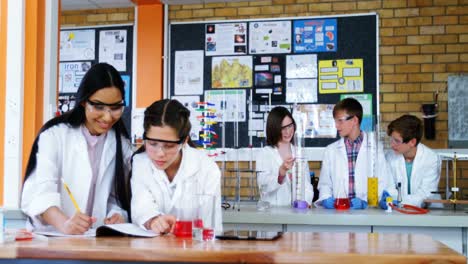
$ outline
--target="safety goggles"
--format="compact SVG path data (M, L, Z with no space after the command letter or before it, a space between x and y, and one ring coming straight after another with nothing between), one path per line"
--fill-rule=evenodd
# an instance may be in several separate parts
M184 139L180 139L175 141L158 139L152 138L147 137L144 133L143 138L145 142L145 146L148 151L156 152L159 150L163 152L165 154L174 154L178 152L181 149Z
M347 121L352 120L350 119L354 118L354 116L346 116L348 117L336 118L334 119L335 123L336 124L342 124L346 122Z
M95 102L88 99L86 100L87 104L86 104L89 111L96 114L101 115L105 114L107 111L112 117L116 118L120 117L124 111L125 105L123 101L119 103L112 104L108 104L99 102Z

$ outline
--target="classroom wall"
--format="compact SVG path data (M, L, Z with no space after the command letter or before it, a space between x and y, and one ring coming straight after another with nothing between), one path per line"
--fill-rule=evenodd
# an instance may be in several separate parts
M190 21L245 19L326 15L375 12L379 14L380 48L380 108L383 128L391 121L403 114L410 113L421 117L420 104L432 102L435 91L439 90L439 113L436 124L436 140L423 140L423 143L433 148L446 148L448 132L447 111L447 77L451 74L468 73L468 0L378 0L374 1L306 0L275 0L271 1L227 2L186 5L169 5L169 22ZM62 11L61 26L85 26L134 22L133 8L128 9L116 9L73 11ZM468 198L468 162L458 162L457 167L458 182L462 188L462 197ZM243 182L246 186L243 190L243 195L248 198L251 192L249 186L251 175L244 175ZM445 189L445 163L443 166L440 187L441 191ZM310 166L318 176L321 165L317 162L311 162ZM248 168L249 163L241 163L239 167ZM232 193L232 188L228 188L224 193Z
M88 10L66 11L61 11L60 22L62 27L94 26L99 25L125 24L130 23L134 23L134 8L114 8L112 9L104 9Z
M447 103L447 79L450 74L468 73L468 0L377 0L373 1L339 0L274 0L270 1L252 1L227 3L223 2L189 5L169 5L169 22L186 21L221 20L311 16L375 12L379 14L380 48L380 109L383 128L392 120L404 114L410 113L421 117L420 108L422 103L432 103L435 91L439 91L439 114L436 120L436 140L423 140L423 143L433 148L447 148L448 128ZM459 183L463 188L463 197L468 198L468 162L458 162ZM445 190L445 164L444 163L440 187ZM320 167L319 162L311 162L311 167L318 175ZM249 189L245 188L244 195L249 196ZM248 164L241 164L241 167L248 167ZM247 185L248 174L245 179Z

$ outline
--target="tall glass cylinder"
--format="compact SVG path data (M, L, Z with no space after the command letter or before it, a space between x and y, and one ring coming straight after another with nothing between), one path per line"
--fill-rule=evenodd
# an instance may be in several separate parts
M366 142L367 149L368 173L368 178L367 195L368 205L374 207L378 205L378 180L377 169L379 157L379 125L378 118L372 118L372 123L371 128L367 131Z
M305 138L305 130L307 119L304 115L307 113L303 113L299 110L297 105L294 105L293 116L296 124L295 139L295 161L291 173L292 173L291 190L291 202L293 207L299 209L304 209L308 208L308 204L305 198L305 191L306 177L310 177L307 161L304 154Z

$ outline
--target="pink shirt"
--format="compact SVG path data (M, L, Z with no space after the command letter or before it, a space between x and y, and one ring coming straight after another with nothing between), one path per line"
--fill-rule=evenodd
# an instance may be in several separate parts
M102 134L97 136L91 135L89 131L86 126L82 125L81 130L87 142L88 155L92 171L92 177L91 182L86 209L85 213L90 216L92 216L96 184L99 173L99 167L101 159L105 141L107 133Z

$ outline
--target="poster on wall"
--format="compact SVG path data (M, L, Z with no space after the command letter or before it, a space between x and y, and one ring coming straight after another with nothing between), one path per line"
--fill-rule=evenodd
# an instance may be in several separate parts
M76 103L76 100L75 95L69 95L59 94L58 98L58 102L57 111L58 111L60 115L74 108Z
M228 55L232 55L247 54L247 23L220 23L218 24L207 24L205 28L205 48L206 56Z
M284 62L284 57L279 55L256 55L253 60L254 62L254 91L253 95L255 100L263 100L280 101L284 101L284 80L285 69Z
M309 54L307 55L290 55L286 56L286 78L317 78L317 54Z
M203 94L203 82L204 64L199 62L204 61L203 50L195 50L191 51L175 51L175 61L174 84L174 91L175 95L199 95Z
M81 62L63 62L59 63L59 93L76 93L82 79L85 74L91 67L91 62L87 61Z
M317 79L288 79L286 82L286 103L313 103L318 101L317 94Z
M335 138L337 135L337 131L334 122L333 116L333 112L334 104L302 104L300 105L296 105L293 109L293 116L297 116L298 112L303 114L302 117L306 119L304 122L305 126L305 138Z
M199 139L199 132L201 131L202 127L199 120L198 120L197 116L198 116L202 113L197 111L198 107L198 103L200 102L200 96L172 96L172 99L178 100L181 103L190 111L190 118L189 118L191 125L190 138L194 141L198 141Z
M124 82L124 90L125 94L124 96L125 106L128 107L131 105L130 98L130 92L131 94L130 87L130 83L131 85L130 79L130 75L121 75L121 77Z
M91 60L95 60L95 30L60 30L60 56L59 61L68 61Z
M252 56L232 56L228 57L213 57L212 60L211 82L212 88L248 88L252 87Z
M205 91L205 95L204 98L206 102L213 103L216 110L216 117L214 121L219 122L245 122L247 113L246 110L247 106L246 97L246 90L242 89L236 89L238 90L231 89L233 90L211 90Z
M249 46L250 54L260 54L283 53L291 53L291 21L268 21L264 22L249 22Z
M319 61L319 91L321 94L340 93L347 93L364 92L364 84L363 82L364 78L363 59L343 59L341 60L323 60Z
M126 58L127 36L127 30L101 30L99 36L99 62L106 62L112 65L119 71L126 71Z
M294 36L293 47L294 53L325 52L333 52L337 51L337 38L338 36L336 19L315 19L313 20L296 20L293 25L294 31Z
M340 96L340 100L342 100L346 98L353 98L359 101L363 108L363 116L361 124L361 130L366 131L373 131L374 129L374 122L372 106L372 94L345 94Z
M144 129L143 125L144 121L144 112L147 108L133 108L131 112L131 117L132 115L131 122L131 139L133 144L143 144L143 137Z

